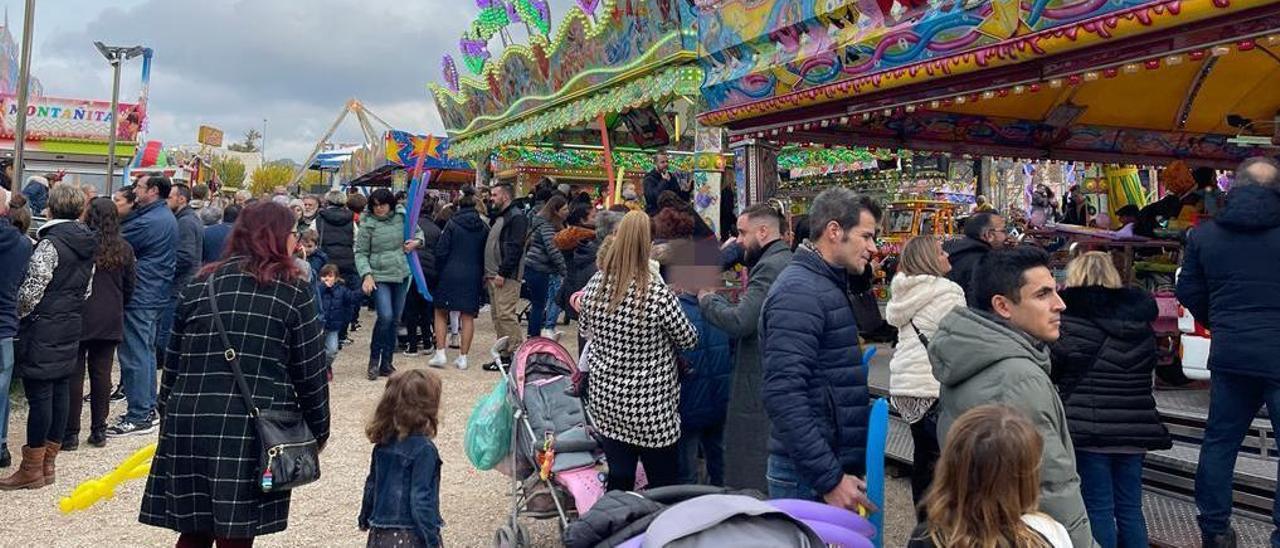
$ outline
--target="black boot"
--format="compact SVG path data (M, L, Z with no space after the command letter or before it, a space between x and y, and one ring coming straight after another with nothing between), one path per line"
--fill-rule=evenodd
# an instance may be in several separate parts
M64 436L61 447L61 451L66 452L78 450L79 436L79 432L73 433L68 432Z
M1205 548L1236 548L1237 544L1237 536L1234 529L1229 529L1221 534L1210 536L1202 535L1202 546Z
M384 354L381 360L379 370L379 376L388 377L396 371L393 364L394 351L393 353Z
M0 468L6 468L12 465L12 460L11 455L7 447L7 444L0 444Z
M367 371L367 379L371 381L377 380L379 373L380 366L378 358L371 357L369 363Z
M95 428L92 429L87 441L91 445L95 447L104 447L106 444L105 428Z

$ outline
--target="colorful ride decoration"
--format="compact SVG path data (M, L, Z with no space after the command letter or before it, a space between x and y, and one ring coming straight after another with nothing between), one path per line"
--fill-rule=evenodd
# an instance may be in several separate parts
M1273 149L1236 140L1245 130L1225 123L1227 113L1251 120L1272 120L1280 108L1280 95L1273 91L1280 68L1273 60L1280 52L1280 0L996 0L989 2L872 2L868 0L723 0L699 11L699 57L706 75L702 90L709 109L699 117L703 123L728 126L734 135L797 142L811 132L842 136L850 142L989 155L1120 163L1165 163L1181 157L1223 166Z
M449 139L429 135L419 135L397 130L388 130L384 137L385 160L389 165L407 169L409 178L407 212L403 238L407 241L413 236L429 187L447 173L464 172L468 178L473 177L473 168L468 161L448 157ZM418 255L429 250L415 250L405 255L416 287L428 301L432 300Z
M453 141L453 154L462 157L477 157L505 145L527 143L561 130L594 122L600 115L616 115L636 107L655 104L676 96L698 97L703 74L695 62L694 15L688 3L675 0L640 2L633 0L604 0L595 19L593 6L572 6L548 38L535 32L528 44L508 44L500 55L490 58L482 38L469 30L462 40L464 61L476 76L460 76L457 90L432 83L431 90L445 126Z

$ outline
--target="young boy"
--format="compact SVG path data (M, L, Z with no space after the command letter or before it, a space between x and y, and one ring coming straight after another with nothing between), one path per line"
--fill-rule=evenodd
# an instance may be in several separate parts
M350 314L359 298L346 287L339 275L339 270L336 264L326 264L319 271L319 278L320 284L318 304L324 324L326 361L332 378L332 366L340 347L339 333L344 324L350 322Z

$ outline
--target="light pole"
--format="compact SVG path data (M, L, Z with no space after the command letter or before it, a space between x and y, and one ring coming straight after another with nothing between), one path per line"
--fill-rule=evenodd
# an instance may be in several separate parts
M112 192L114 181L115 150L117 139L119 108L119 94L121 66L123 61L137 57L144 54L146 50L141 46L122 47L118 46L107 46L100 42L93 42L96 47L112 66L114 70L113 79L113 87L111 105L111 122L108 146L107 179L107 190L108 196Z
M263 118L263 129L261 133L261 140L260 149L261 163L265 165L266 161L266 142L268 122L268 118Z
M18 88L18 110L16 117L14 159L14 180L12 184L15 191L20 191L25 184L24 167L24 152L25 146L27 113L29 100L31 52L34 20L35 0L26 0L20 62Z

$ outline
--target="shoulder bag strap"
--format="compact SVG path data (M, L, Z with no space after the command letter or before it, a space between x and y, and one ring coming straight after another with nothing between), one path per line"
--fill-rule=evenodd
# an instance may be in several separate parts
M914 319L910 319L909 322L916 334L919 340L923 346L927 349L929 344L929 340L917 326L914 322Z
M224 350L223 355L233 372L240 393L244 401L246 408L250 415L256 417L258 413L258 409L254 403L249 389L241 370L237 353L231 345L220 316L214 285L215 273L211 273L206 285L208 300L212 318L212 324L219 337Z

